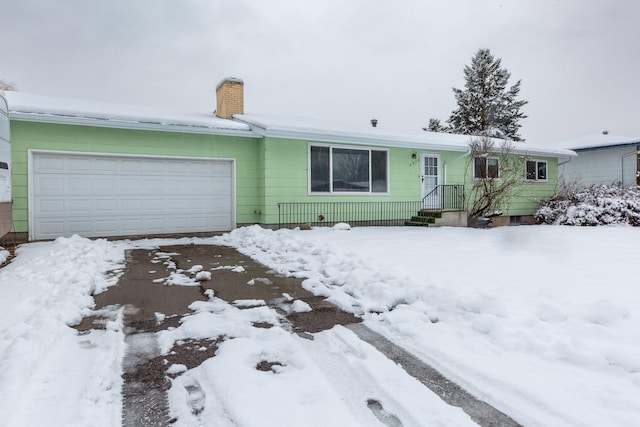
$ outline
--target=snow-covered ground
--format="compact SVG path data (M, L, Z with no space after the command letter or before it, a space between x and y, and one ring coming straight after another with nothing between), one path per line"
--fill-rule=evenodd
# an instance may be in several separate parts
M72 425L118 426L121 419L121 359L124 347L121 313L115 312L106 330L80 335L67 326L91 311L90 293L115 283L117 276L106 272L122 268L125 249L192 242L230 245L279 272L306 278L303 286L364 317L365 324L429 363L479 397L528 426L635 426L640 424L640 290L635 250L640 243L640 229L629 227L595 227L523 226L483 230L459 228L354 228L350 230L270 231L253 225L213 239L148 240L131 242L92 241L76 237L22 246L12 263L0 271L0 408L4 426ZM175 339L217 337L221 332L233 338L221 343L216 356L190 371L176 365L169 395L174 425L311 426L372 426L384 419L390 425L474 425L462 411L447 405L347 329L340 327L317 334L312 342L279 328L261 329L250 326L255 321L277 322L277 314L262 304L243 310L214 297L191 305L194 312L178 328L159 334L160 347L167 353ZM271 370L256 370L258 363L265 361Z

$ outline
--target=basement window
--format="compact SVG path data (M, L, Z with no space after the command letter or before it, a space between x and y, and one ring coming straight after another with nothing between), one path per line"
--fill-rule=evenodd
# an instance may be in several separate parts
M311 145L309 152L309 193L388 193L388 154L387 150L382 150L329 146Z
M526 163L525 177L527 181L547 181L547 161L535 160L527 160Z

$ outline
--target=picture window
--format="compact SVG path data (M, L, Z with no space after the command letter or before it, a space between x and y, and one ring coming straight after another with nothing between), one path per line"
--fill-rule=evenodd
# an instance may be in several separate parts
M388 151L382 150L322 146L310 145L310 193L388 193Z

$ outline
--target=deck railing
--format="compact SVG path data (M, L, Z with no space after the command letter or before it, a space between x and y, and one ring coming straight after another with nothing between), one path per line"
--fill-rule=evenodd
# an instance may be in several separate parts
M420 210L421 201L405 201L403 202L313 202L291 203L278 203L279 219L279 228L293 228L305 224L316 226L331 226L340 222L347 222L353 226L399 226L404 225L405 221Z
M439 185L423 199L418 201L376 202L286 202L278 203L279 228L292 228L306 224L313 226L331 226L340 222L347 222L354 226L404 226L405 222L422 210L439 211L460 211L464 209L464 185Z

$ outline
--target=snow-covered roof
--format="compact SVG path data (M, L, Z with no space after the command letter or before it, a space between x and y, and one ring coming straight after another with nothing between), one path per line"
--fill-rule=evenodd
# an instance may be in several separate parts
M5 94L9 107L10 119L17 120L150 130L157 130L192 133L225 134L252 137L261 136L286 138L338 143L454 151L467 152L471 136L424 131L420 129L410 130L394 130L366 125L343 124L315 119L264 114L247 114L235 115L233 120L221 119L210 113L185 113L154 107L143 107L37 95L7 90ZM514 153L526 155L565 158L576 157L575 152L566 149L535 146L525 143L515 143Z
M250 125L253 131L263 136L272 137L291 138L324 142L361 144L366 145L400 147L468 152L470 136L466 135L432 132L419 129L411 130L394 130L366 125L358 125L338 123L314 119L263 114L234 115L234 119ZM576 153L570 150L537 146L515 142L514 153L526 155L565 158L575 157Z
M212 113L185 113L154 107L143 107L37 95L12 91L6 91L5 96L8 102L11 120L19 120L87 125L106 127L158 130L197 133L225 134L255 136L247 125L235 121L218 118Z
M588 135L560 142L557 146L560 147L575 150L584 150L600 148L610 148L615 146L634 145L640 145L640 137L634 137L620 136L601 133L597 134Z

